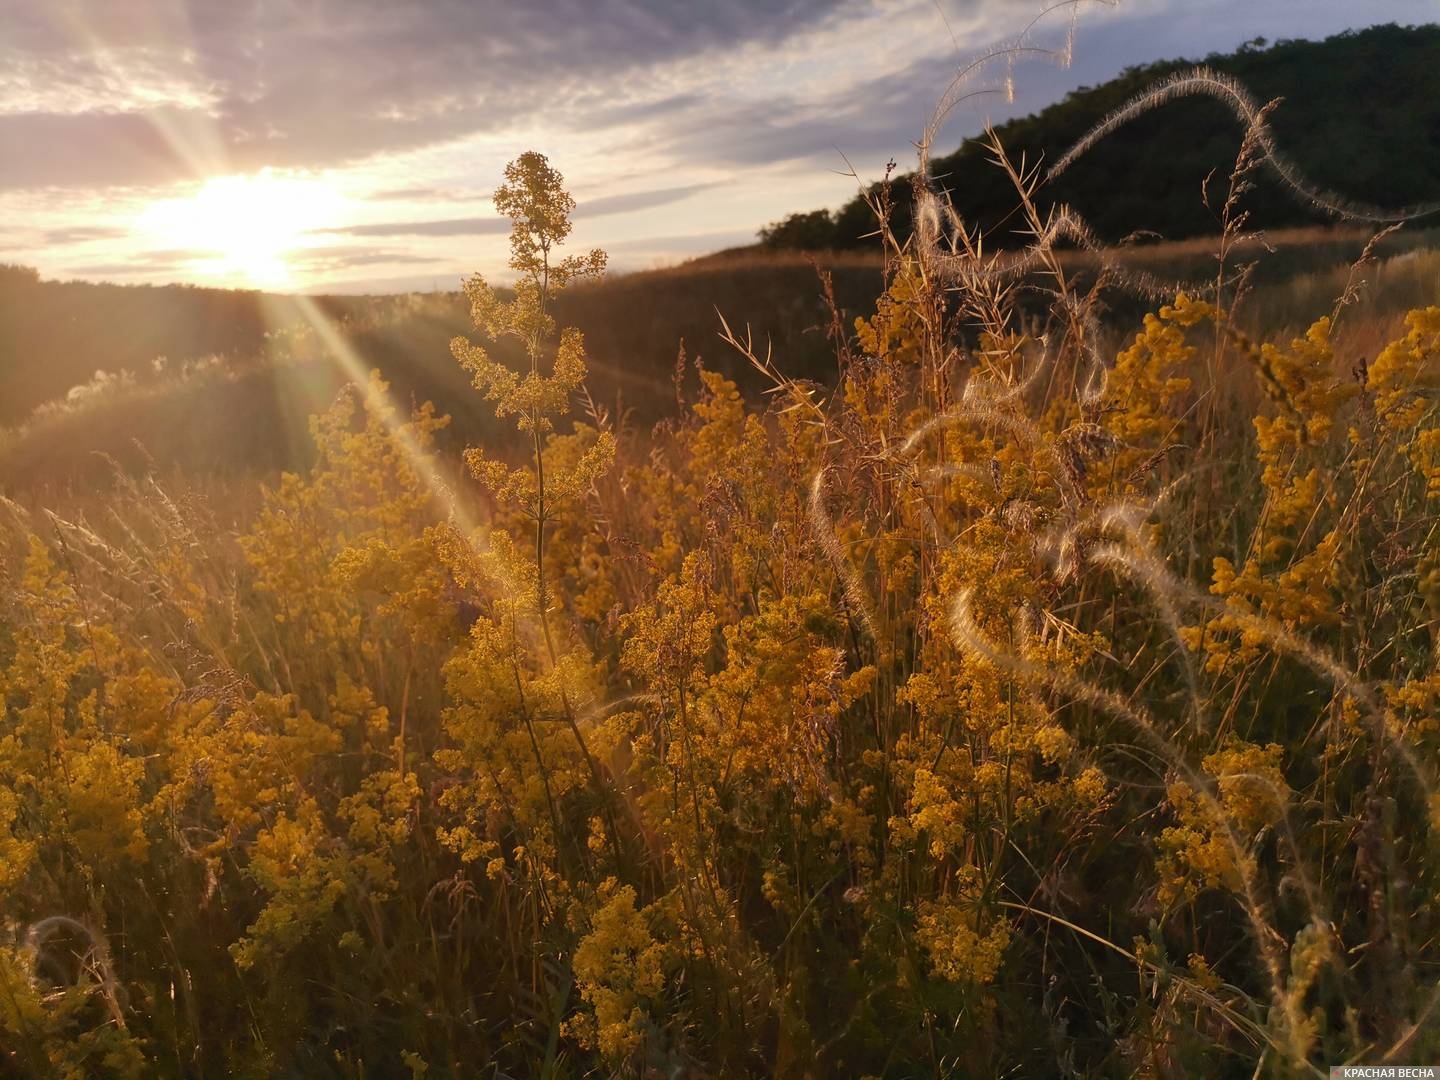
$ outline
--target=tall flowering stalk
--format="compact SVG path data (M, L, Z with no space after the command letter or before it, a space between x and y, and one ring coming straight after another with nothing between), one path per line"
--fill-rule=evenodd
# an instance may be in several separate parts
M562 175L539 153L527 152L505 167L505 181L494 194L495 206L512 221L510 267L517 275L511 299L504 299L478 274L464 282L474 324L491 348L457 336L451 350L501 418L511 417L528 447L529 463L517 466L474 446L464 454L470 472L496 499L498 527L483 538L455 537L446 556L459 583L486 597L486 614L472 630L470 648L450 666L450 684L460 701L451 712L451 730L463 747L444 759L446 764L480 776L484 805L495 799L512 816L538 780L548 834L531 854L552 854L566 865L564 796L578 782L547 730L552 714L564 721L596 795L608 805L603 769L581 727L578 709L597 693L592 662L582 645L556 630L546 551L561 512L579 503L615 460L614 434L576 423L573 434L556 431L586 378L585 343L578 328L558 328L550 310L555 297L574 282L602 274L607 260L603 250L562 257L557 250L569 236L575 202L564 188ZM493 755L521 729L535 770L528 777L494 761ZM528 560L513 546L506 524L527 525L533 542ZM474 834L465 825L449 835L463 853L475 858ZM520 370L491 355L509 344L519 344ZM538 626L544 661L538 663L528 635ZM493 866L500 850L489 840L482 845ZM589 866L589 850L576 844L574 858Z
M557 504L582 494L613 461L615 445L612 433L598 432L593 444L571 467L546 471L545 437L555 430L555 420L570 413L572 397L583 387L586 371L583 334L571 326L558 331L549 309L554 297L575 281L602 274L608 258L601 249L560 258L555 251L569 236L575 201L563 188L563 178L542 154L531 151L506 166L504 183L494 194L495 207L512 221L510 268L518 274L513 300L502 301L480 274L464 282L476 328L495 341L510 337L519 341L529 370L523 375L492 357L486 348L460 337L452 341L452 352L472 376L476 388L494 402L497 417L515 416L517 429L530 440L532 470L514 469L474 448L467 450L466 461L475 477L499 498L534 521L536 607L551 658L555 660L555 646L548 616L548 590L543 571L547 536ZM551 374L541 372L548 360Z

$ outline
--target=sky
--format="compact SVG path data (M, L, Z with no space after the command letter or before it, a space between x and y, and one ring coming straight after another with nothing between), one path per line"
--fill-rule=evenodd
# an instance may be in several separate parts
M0 0L0 261L36 267L45 277L140 283L176 282L303 292L379 292L454 288L470 272L504 281L508 226L489 201L506 163L527 149L546 153L577 200L573 246L606 248L616 271L647 269L754 240L758 228L795 211L842 205L891 160L912 167L916 141L959 70L998 46L1020 41L1035 51L982 67L935 143L941 153L994 122L1035 111L1079 86L1098 84L1133 64L1230 50L1250 39L1313 38L1384 22L1419 23L1440 20L1440 0L1092 0L1045 14L1036 0Z

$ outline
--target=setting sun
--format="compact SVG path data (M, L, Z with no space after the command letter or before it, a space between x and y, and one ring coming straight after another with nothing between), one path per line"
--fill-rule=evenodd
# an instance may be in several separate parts
M282 177L267 168L252 175L237 175L209 178L192 197L154 202L141 217L140 228L162 246L184 248L192 271L208 278L261 286L283 285L291 281L295 253L307 246L306 233L332 224L342 200L338 192L322 179Z

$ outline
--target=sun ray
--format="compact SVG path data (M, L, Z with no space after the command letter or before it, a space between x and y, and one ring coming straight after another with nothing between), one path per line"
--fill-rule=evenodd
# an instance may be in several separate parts
M458 536L478 555L490 550L487 526L458 495L462 479L441 457L423 446L410 435L403 422L404 412L392 398L389 403L394 407L388 429L406 460L454 527ZM370 367L343 331L312 297L300 293L268 299L267 304L272 321L278 326L288 322L274 305L292 305L315 333L327 357L348 381L363 394L371 390ZM536 614L521 614L516 616L524 633L537 643L542 632ZM528 586L507 576L500 584L508 597L522 596ZM491 564L491 573L504 574L498 564Z

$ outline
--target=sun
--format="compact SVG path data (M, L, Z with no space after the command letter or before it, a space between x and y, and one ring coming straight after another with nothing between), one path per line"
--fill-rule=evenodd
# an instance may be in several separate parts
M228 283L267 287L291 284L296 254L311 243L308 234L332 225L342 200L338 192L322 178L281 176L267 168L254 173L209 178L192 197L157 201L142 214L140 229L168 250L184 252L191 270L199 275Z

